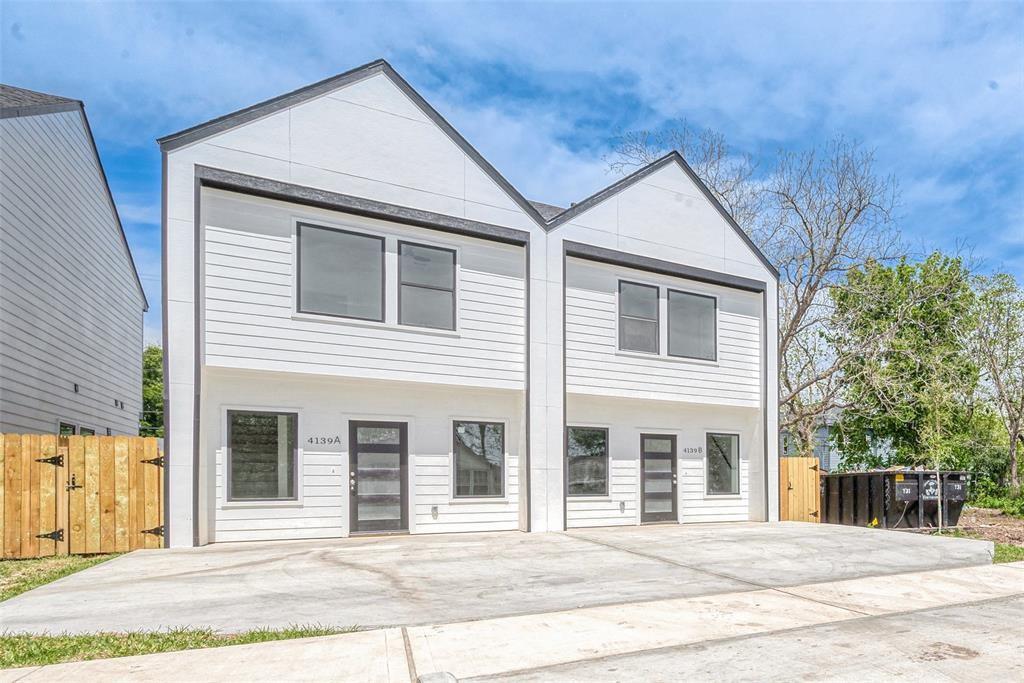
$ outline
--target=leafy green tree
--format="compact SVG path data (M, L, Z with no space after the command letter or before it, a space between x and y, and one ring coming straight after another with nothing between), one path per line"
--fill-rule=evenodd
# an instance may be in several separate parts
M995 406L1007 439L1006 457L1009 483L1012 489L1020 491L1018 452L1024 445L1024 292L1013 277L1007 274L996 274L989 277L980 277L975 280L977 326L971 338L971 347L983 370L982 389L991 404Z
M923 465L945 469L967 465L980 443L991 441L992 409L978 394L980 370L970 352L968 342L975 325L974 297L968 271L960 259L935 253L920 263L911 263L905 258L891 267L873 261L848 273L847 283L833 289L831 295L835 308L834 323L828 335L840 354L845 348L872 349L871 353L846 354L846 403L836 433L846 456L846 465Z
M143 418L140 424L140 435L164 437L163 374L163 356L162 347L155 345L149 345L143 351Z

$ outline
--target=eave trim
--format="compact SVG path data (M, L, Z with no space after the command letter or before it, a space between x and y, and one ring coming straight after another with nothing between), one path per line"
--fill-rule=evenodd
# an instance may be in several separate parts
M566 255L579 258L671 276L750 292L761 293L766 292L767 284L763 281L681 264L592 245L564 240Z
M466 154L539 226L546 226L547 222L532 204L505 178L438 112L385 60L379 59L362 66L192 127L158 139L158 143L166 153L184 146L299 104L377 74L383 73Z
M546 229L552 230L635 184L644 178L672 163L676 163L699 189L705 197L733 229L777 281L780 272L768 259L761 250L750 238L687 163L679 152L673 151L592 195L552 218Z
M203 186L300 204L409 225L522 246L529 242L529 232L472 220L295 184L196 164L195 175Z

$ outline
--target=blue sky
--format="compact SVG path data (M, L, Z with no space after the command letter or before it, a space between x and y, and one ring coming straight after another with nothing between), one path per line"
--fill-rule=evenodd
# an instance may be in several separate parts
M604 161L619 130L662 127L677 117L721 131L735 148L768 158L780 148L801 149L842 133L876 149L879 169L898 178L902 192L900 226L914 251L967 249L988 270L1005 269L1024 282L1024 3L768 4L582 4L186 3L167 4L3 2L0 14L0 81L83 100L151 303L146 340L160 341L159 249L160 165L155 138L384 56L527 197L565 206L613 181Z

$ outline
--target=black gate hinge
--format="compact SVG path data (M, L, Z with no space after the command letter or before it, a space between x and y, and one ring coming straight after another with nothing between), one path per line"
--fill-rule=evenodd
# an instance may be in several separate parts
M57 455L45 458L36 459L36 462L44 463L53 465L59 467L64 467L64 457L62 453Z
M151 534L160 537L164 537L164 528L163 524L158 526L150 529L141 530L143 534Z
M165 456L159 456L151 459L145 459L141 461L142 463L155 465L158 467L165 467Z
M64 532L63 528L47 533L36 535L36 538L52 540L56 542L63 542L64 538Z

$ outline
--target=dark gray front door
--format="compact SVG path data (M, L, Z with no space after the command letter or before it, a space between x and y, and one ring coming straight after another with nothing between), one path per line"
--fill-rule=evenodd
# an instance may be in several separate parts
M677 478L676 437L672 435L659 435L641 434L641 523L653 522L677 521Z
M408 483L408 471L407 424L398 422L373 422L351 421L349 427L350 461L350 533L404 531L408 529L407 511Z

